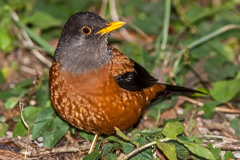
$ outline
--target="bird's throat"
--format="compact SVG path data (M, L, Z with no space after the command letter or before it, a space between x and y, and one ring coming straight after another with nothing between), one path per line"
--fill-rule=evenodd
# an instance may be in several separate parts
M111 57L112 53L112 52L107 46L106 50L99 51L89 50L89 53L81 53L81 51L75 52L76 51L69 52L66 54L62 54L60 58L59 59L61 70L65 70L69 72L78 74L91 72L93 69L97 69L100 68L107 63L108 63Z

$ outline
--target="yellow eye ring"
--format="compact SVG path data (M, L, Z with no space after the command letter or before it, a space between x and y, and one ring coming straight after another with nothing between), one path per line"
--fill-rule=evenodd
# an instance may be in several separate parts
M85 35L89 35L91 33L91 29L89 27L85 26L83 28L82 26L81 32Z

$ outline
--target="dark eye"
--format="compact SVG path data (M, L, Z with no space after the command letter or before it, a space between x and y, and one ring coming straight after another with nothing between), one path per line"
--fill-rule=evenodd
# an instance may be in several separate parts
M91 29L90 28L85 26L85 27L82 28L81 31L84 35L89 35L91 33Z

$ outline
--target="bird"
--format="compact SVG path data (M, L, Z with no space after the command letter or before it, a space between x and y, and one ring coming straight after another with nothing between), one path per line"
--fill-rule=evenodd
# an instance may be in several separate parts
M139 64L116 49L108 44L108 40L110 33L126 24L122 21L108 22L98 15L91 12L78 12L70 17L63 28L57 47L54 54L53 62L50 68L49 75L49 88L51 101L58 115L64 120L73 126L81 130L95 134L93 141L89 150L91 154L98 139L99 135L110 135L115 133L115 126L124 132L138 122L143 112L144 108L152 102L166 95L173 93L191 93L200 92L193 89L161 83Z

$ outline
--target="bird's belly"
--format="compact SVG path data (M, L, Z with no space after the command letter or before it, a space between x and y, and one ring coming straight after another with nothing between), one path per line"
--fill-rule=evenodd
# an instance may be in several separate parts
M110 134L114 132L114 127L117 127L122 130L126 130L136 123L141 115L144 107L144 102L142 94L137 92L133 93L119 89L117 93L110 87L105 86L104 89L99 88L94 91L95 92L81 94L81 90L78 90L75 94L72 90L68 92L67 89L67 85L65 92L59 90L53 90L53 94L55 92L65 93L58 99L57 97L52 99L55 108L59 115L64 119L76 127L93 133L102 134ZM64 86L61 87L65 88Z
M131 92L123 89L118 86L114 79L105 80L104 83L99 83L88 81L82 81L81 83L71 82L65 83L66 79L59 79L51 80L50 86L51 98L53 105L55 109L62 118L74 126L78 128L92 133L99 134L105 134L109 135L115 131L114 127L124 130L128 129L138 121L146 104L146 98L143 92ZM70 79L73 81L75 79Z

